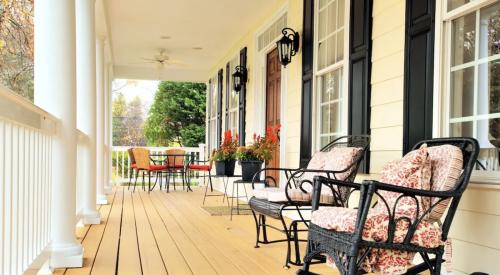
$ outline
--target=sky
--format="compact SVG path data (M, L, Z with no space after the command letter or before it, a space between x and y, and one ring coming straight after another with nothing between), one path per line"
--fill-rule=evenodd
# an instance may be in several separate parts
M141 80L134 80L118 79L113 80L113 99L120 93L124 95L127 102L130 102L134 97L139 96L143 104L144 110L146 115L147 114L152 103L153 103L155 94L159 83L159 81Z

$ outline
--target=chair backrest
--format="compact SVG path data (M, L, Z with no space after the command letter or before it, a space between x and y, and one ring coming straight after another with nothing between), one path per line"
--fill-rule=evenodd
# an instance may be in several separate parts
M135 158L133 153L133 149L135 148L130 148L126 151L128 151L128 155L130 160L130 164L136 164Z
M184 155L186 154L185 150L179 149L167 149L165 152L165 153L170 156L167 156L167 165L172 166L183 166L185 163L185 157Z
M142 169L149 170L150 166L150 152L148 149L142 148L133 148L133 152L134 158L136 162L136 165L138 169Z
M432 166L431 189L435 191L447 191L453 194L453 198L444 201L437 198L433 198L431 204L432 208L430 218L435 220L440 219L445 210L449 206L442 228L445 239L462 195L468 185L480 148L476 139L472 138L439 138L435 139L422 141L416 144L413 148L419 148L422 144L426 143L429 149L429 157L432 162ZM455 146L455 148L449 146Z

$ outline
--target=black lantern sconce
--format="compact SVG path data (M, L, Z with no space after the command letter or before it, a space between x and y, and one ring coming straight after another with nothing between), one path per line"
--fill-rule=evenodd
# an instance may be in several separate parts
M235 71L232 75L233 81L233 88L236 92L240 92L243 86L247 81L247 69L244 67L239 65L235 67Z
M290 28L285 28L282 30L283 36L281 39L277 41L278 57L281 64L285 67L291 62L292 56L295 56L298 51L299 47L299 43L300 37L299 33Z

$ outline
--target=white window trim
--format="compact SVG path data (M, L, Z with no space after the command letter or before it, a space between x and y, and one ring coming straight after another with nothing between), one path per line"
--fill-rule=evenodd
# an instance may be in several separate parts
M237 54L230 60L229 61L229 86L230 84L229 91L229 95L226 94L228 93L224 93L225 101L228 107L227 111L227 115L223 116L226 117L224 118L230 120L227 122L225 122L228 128L224 130L233 130L232 134L236 133L240 134L239 131L239 95L234 91L233 86L232 74L233 74L236 66L240 65L239 54ZM236 114L235 118L236 120L235 129L231 129L231 116L232 112ZM236 93L236 102L237 100L236 106L231 107L231 93ZM234 65L233 61L235 61ZM225 88L228 89L228 87Z
M335 63L320 70L318 70L318 59L317 46L319 41L318 37L319 5L314 5L314 36L313 49L314 53L313 68L313 85L312 89L313 95L313 109L312 107L313 129L312 138L313 142L312 149L312 153L313 153L321 149L321 143L320 138L323 136L329 136L333 133L326 134L320 134L320 125L321 121L319 112L320 108L320 96L317 90L318 86L320 85L317 80L319 76L323 75L332 71L342 68L342 77L341 90L343 103L341 107L343 113L343 117L341 122L344 127L343 131L335 134L346 135L348 130L348 108L349 96L348 92L349 70L349 42L350 20L350 1L346 0L344 2L344 25L343 29L344 33L344 51L343 60ZM326 36L323 40L326 40L331 34Z
M207 129L206 133L207 139L207 147L209 151L215 150L218 146L217 135L217 130L219 126L217 116L217 105L219 100L218 95L218 73L210 79L208 86L207 106L206 111L207 109ZM215 93L215 102L212 102L212 93ZM215 125L215 133L211 132L212 125ZM216 109L214 117L212 115L212 110L214 108ZM208 152L210 156L211 152Z
M448 115L450 111L449 102L449 92L451 65L451 51L447 51L451 46L451 21L467 14L474 10L480 9L499 1L497 0L475 0L451 11L447 13L447 0L438 0L436 4L435 42L434 46L435 50L434 63L434 79L434 99L433 112L434 116L433 125L433 137L449 137L449 122L467 121L468 118L449 119ZM487 184L500 185L500 171L480 171L474 170L470 179L472 184ZM498 114L486 114L477 116L474 118L496 118L500 117ZM492 60L495 56L484 58L467 63L468 64L475 63L483 63L491 58ZM476 90L478 85L474 86L474 97L477 96ZM453 68L455 69L466 64L462 64Z

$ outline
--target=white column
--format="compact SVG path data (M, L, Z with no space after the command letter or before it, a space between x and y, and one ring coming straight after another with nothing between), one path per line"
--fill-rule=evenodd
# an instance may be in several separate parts
M109 161L112 148L109 141L109 138L111 134L111 130L109 122L110 106L110 99L109 95L110 91L109 89L110 73L110 65L106 63L105 70L104 86L105 100L104 125L104 143L106 149L104 159L104 189L106 194L111 194L112 190L112 187L110 183L110 175L111 169L109 166Z
M110 150L108 156L108 177L107 182L110 187L112 187L112 163L113 141L113 127L112 122L113 124L112 102L113 98L112 97L112 85L114 77L113 74L113 64L109 64L108 71L108 78L109 76L108 85L108 94L107 92L108 100L108 134L109 132L108 138L108 142Z
M50 262L51 267L81 267L83 262L83 252L82 247L75 237L76 214L76 162L77 158L76 103L76 52L75 19L75 1L59 0L38 1L35 11L35 85L34 102L39 106L52 114L59 119L57 133L53 140L52 163L51 210L51 243L49 248L51 253Z
M77 104L78 106L77 119L78 128L86 134L89 138L88 143L85 148L86 152L83 165L89 169L85 172L82 194L82 209L80 209L80 215L84 224L100 224L100 214L96 209L96 139L97 135L96 130L96 58L95 35L95 0L76 0L76 7L77 49Z
M108 204L104 188L104 170L105 166L104 157L104 104L105 100L104 77L104 38L98 37L96 40L96 83L97 109L96 124L97 128L96 149L96 175L97 197L97 204Z

